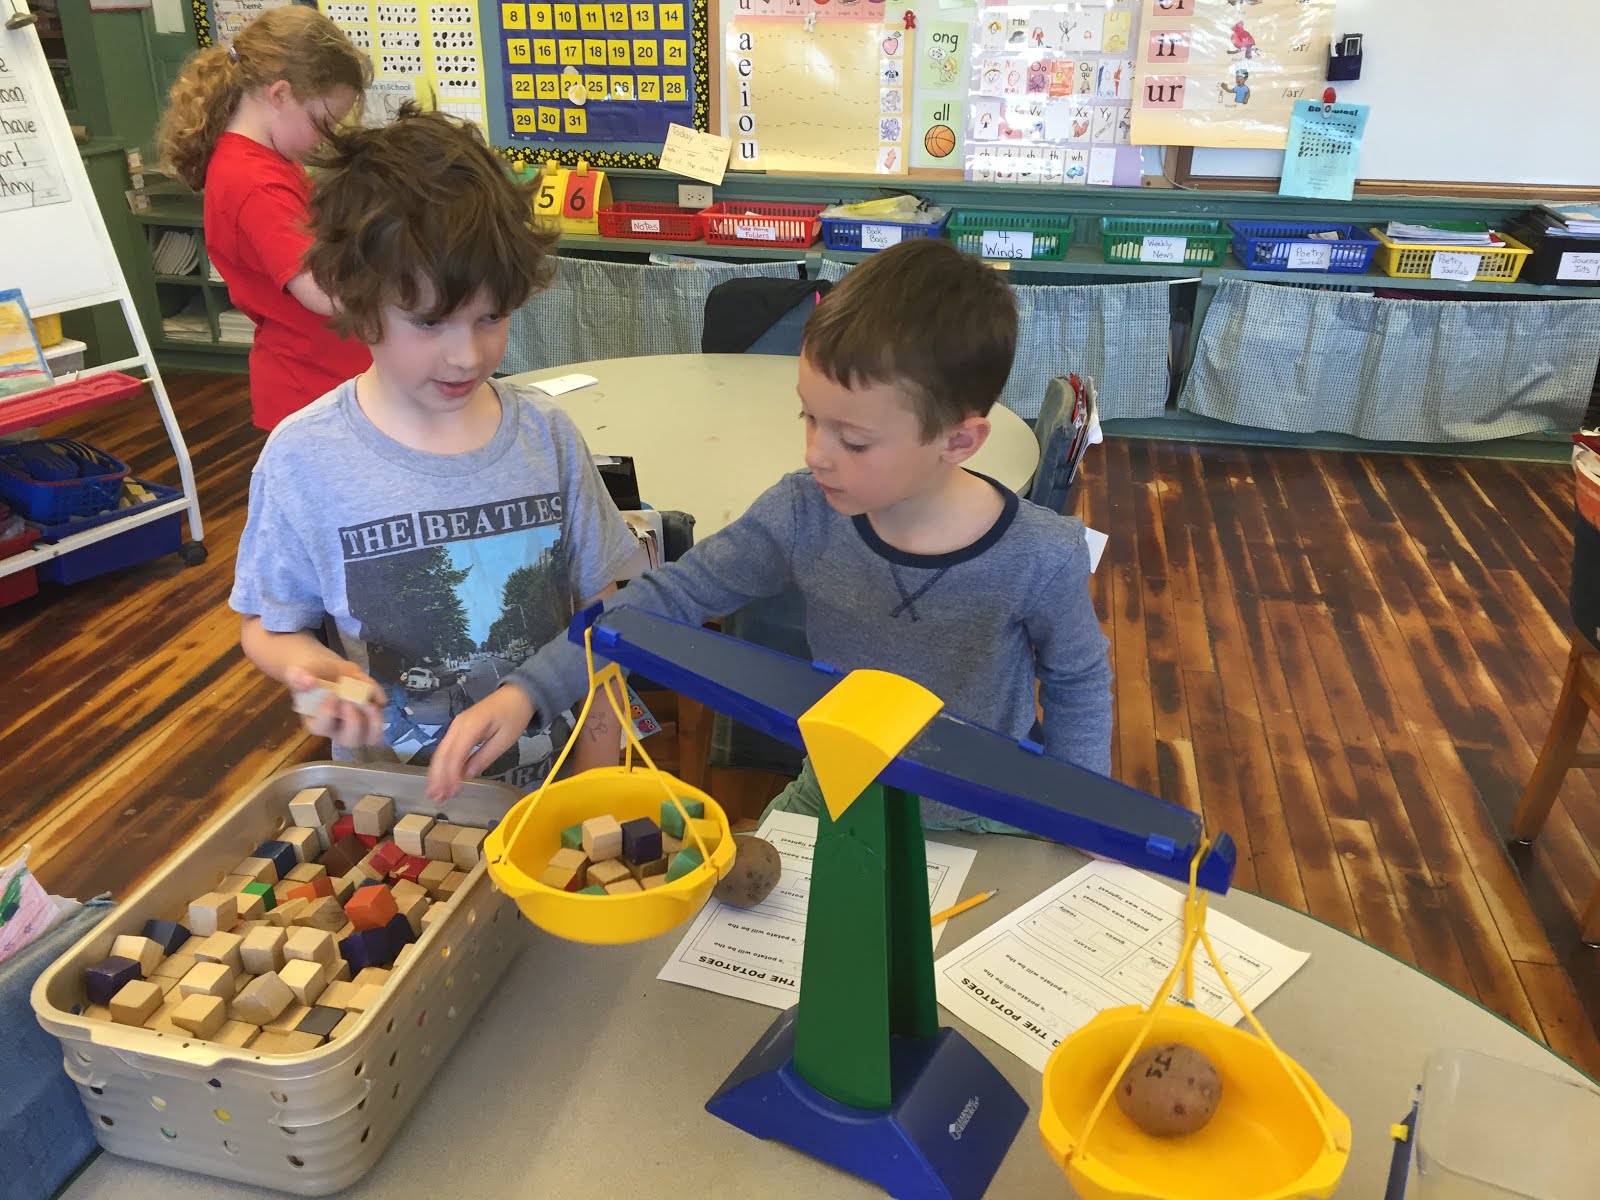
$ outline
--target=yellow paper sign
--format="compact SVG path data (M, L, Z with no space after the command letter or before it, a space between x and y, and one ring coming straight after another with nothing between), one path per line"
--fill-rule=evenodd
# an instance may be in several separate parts
M731 145L731 139L699 131L677 124L671 124L659 164L661 169L715 185L722 183L727 166Z

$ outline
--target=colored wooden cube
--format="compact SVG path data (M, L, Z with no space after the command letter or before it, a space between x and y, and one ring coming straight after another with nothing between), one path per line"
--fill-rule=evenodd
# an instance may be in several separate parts
M282 877L274 860L260 857L250 857L245 859L234 868L230 875L244 878L251 882L258 882L270 884L275 883Z
M113 940L110 952L111 957L131 959L139 963L141 978L149 978L166 954L155 941L141 935L119 935Z
M612 815L602 815L582 822L583 835L582 846L585 855L594 863L617 858L622 853L622 834L620 825Z
M216 962L199 962L180 981L178 991L185 997L198 994L216 996L225 1000L233 998L235 988L235 975L226 965Z
M295 924L332 934L340 930L348 921L342 904L333 896L327 896L310 903L302 912Z
M380 927L359 930L338 942L341 955L354 971L359 972L371 966L385 966L392 962L393 948L385 928Z
M347 1013L343 1009L320 1005L315 1005L296 1028L298 1032L313 1034L320 1039L326 1039Z
M597 885L590 885L579 889L577 894L582 895L593 895L602 896L607 894L604 887Z
M287 930L270 926L249 931L243 938L240 948L241 961L244 970L253 975L263 975L277 970L284 962L284 945L287 939Z
M289 987L297 1003L308 1005L314 1004L327 983L327 973L323 963L301 959L287 960L278 973L279 978Z
M241 949L243 939L234 933L220 932L206 939L204 943L196 949L195 956L201 963L211 962L224 964L234 975L243 971Z
M232 1019L263 1027L279 1017L295 1000L294 993L274 970L255 977L242 988L234 998L230 1007Z
M394 873L395 877L415 883L431 862L425 857L407 854L399 868Z
M349 920L358 931L378 928L385 925L398 914L398 908L391 893L384 887L365 887L357 890L344 907Z
M452 862L432 861L419 875L417 882L424 887L432 898L444 899L440 894L443 884L456 870Z
M702 865L704 860L699 851L693 847L686 847L671 859L665 876L666 882L673 882L687 875Z
M334 842L353 837L355 832L354 816L348 812L338 816L329 827L331 836Z
M664 833L683 839L685 830L684 817L685 811L690 818L699 818L704 816L704 801L692 800L684 798L675 803L669 800L661 801L659 826Z
M333 881L324 875L323 877L309 882L296 884L286 892L285 899L302 899L313 905L322 898L331 898L334 893Z
M398 819L393 828L393 837L395 842L406 855L418 858L425 858L425 840L435 824L434 818L421 814L408 814Z
M113 1020L118 1023L141 1027L162 1005L165 995L163 989L155 983L135 978L124 984L111 999L108 1006Z
M281 831L277 838L293 847L301 865L305 865L314 861L325 847L323 828L292 826Z
M109 957L85 970L84 977L85 988L88 1000L92 1004L109 1006L110 1000L128 983L140 979L140 964L135 960L116 957Z
M171 1016L172 1024L201 1038L209 1038L216 1033L227 1019L228 1004L218 996L194 994L183 999Z
M212 892L198 898L188 906L188 925L194 936L205 938L218 932L231 929L237 919L237 903L234 896Z
M331 933L323 930L301 927L290 932L284 944L284 954L286 962L294 960L312 961L327 966L332 966L338 956L336 943Z
M337 1040L347 1035L354 1030L361 1020L361 1014L354 1012L345 1012L341 1019L328 1036L329 1041Z
M469 871L477 865L482 856L482 844L487 835L487 829L469 827L462 827L451 841L453 861L457 868Z
M590 863L581 850L563 848L556 852L539 880L547 886L565 891L575 891L584 884Z
M582 825L580 823L564 828L560 835L561 849L582 849Z
M402 948L415 942L417 936L410 923L404 915L398 914L385 926L397 959Z
M275 887L265 883L252 883L246 885L239 895L253 895L260 900L265 911L269 911L276 907L278 902Z
M698 834L700 839L704 844L705 853L709 854L715 851L721 839L721 832L717 822L708 818L692 818L685 834L685 846L698 849L699 845L691 834Z
M586 886L595 886L608 887L625 879L631 879L631 874L626 866L616 859L612 858L590 864L586 877Z
M385 882L387 873L373 863L370 854L356 864L352 874L376 882ZM357 886L361 886L359 880Z
M367 848L351 834L337 839L323 854L320 860L330 877L336 877L347 874L367 855Z
M276 868L278 878L281 879L299 863L293 846L283 841L269 840L258 846L252 853L253 857L270 859Z
M296 883L309 883L320 878L326 878L328 874L326 867L319 863L313 862L302 862L284 876L285 881Z
M159 945L164 955L171 955L176 953L190 935L190 931L182 924L174 921L158 920L146 921L142 934Z
M290 800L289 809L291 818L296 826L314 828L330 825L339 817L333 795L327 787L313 787L301 790Z
M366 834L357 832L353 836L357 842L362 844L365 849L369 851L377 846L382 839L379 835Z
M661 830L655 821L646 817L631 820L621 825L622 841L622 856L634 864L644 864L661 858Z
M461 827L444 822L436 822L424 839L424 855L431 860L453 863L454 859L453 842Z
M297 1031L277 1032L263 1030L254 1040L249 1047L254 1053L271 1054L296 1054L315 1049L321 1045L324 1039L311 1034Z
M639 893L643 890L638 882L630 876L614 883L605 886L605 892L609 895L621 895Z
M392 841L386 841L376 846L368 856L368 860L385 878L397 871L403 864L407 857L405 851Z
M216 1043L236 1048L245 1048L251 1046L260 1033L259 1027L253 1024L229 1019L208 1039Z
M392 798L374 794L363 795L351 810L356 833L379 836L388 833L394 824L395 814L395 805Z

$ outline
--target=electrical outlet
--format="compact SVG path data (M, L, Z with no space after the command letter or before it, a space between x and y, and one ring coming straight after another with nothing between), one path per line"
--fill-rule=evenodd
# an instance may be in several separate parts
M679 184L678 189L678 201L680 207L690 209L703 209L712 205L712 187L704 185L687 185Z

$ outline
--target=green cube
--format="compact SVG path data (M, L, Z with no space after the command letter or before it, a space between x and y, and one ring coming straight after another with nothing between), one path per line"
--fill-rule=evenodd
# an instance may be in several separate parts
M563 849L582 849L582 827L579 823L562 830L560 840Z
M593 886L588 886L578 890L577 895L606 895L607 893L603 887L597 885Z
M683 813L678 805L670 801L663 801L660 808L661 816L659 824L663 832L681 840L685 834L685 825ZM704 818L704 801L681 799L682 810L686 811L690 818Z
M262 898L264 911L270 911L276 907L276 896L272 885L260 882L253 882L245 885L241 890L242 893L256 895Z
M666 878L667 883L673 882L685 876L703 864L704 860L698 849L690 847L686 847L673 856L669 863Z

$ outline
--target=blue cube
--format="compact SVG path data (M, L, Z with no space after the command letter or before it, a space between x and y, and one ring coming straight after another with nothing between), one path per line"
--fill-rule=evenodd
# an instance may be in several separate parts
M104 1006L109 1004L111 999L125 984L142 978L140 964L134 960L112 956L86 969L84 975L86 994L92 1004Z
M276 840L264 842L253 851L251 857L264 858L273 861L280 880L287 878L289 872L293 871L300 861L293 846L288 843Z
M161 948L164 955L173 955L191 936L190 930L180 922L160 920L151 920L146 923L142 935L157 943Z
M662 831L655 821L645 817L621 823L623 857L633 863L642 865L654 862L662 857Z
M383 928L390 940L391 952L391 959L397 956L404 947L416 941L416 936L408 920L404 914L398 914Z
M371 966L387 966L393 959L395 951L392 947L392 939L385 927L358 931L339 941L340 953L354 973Z

